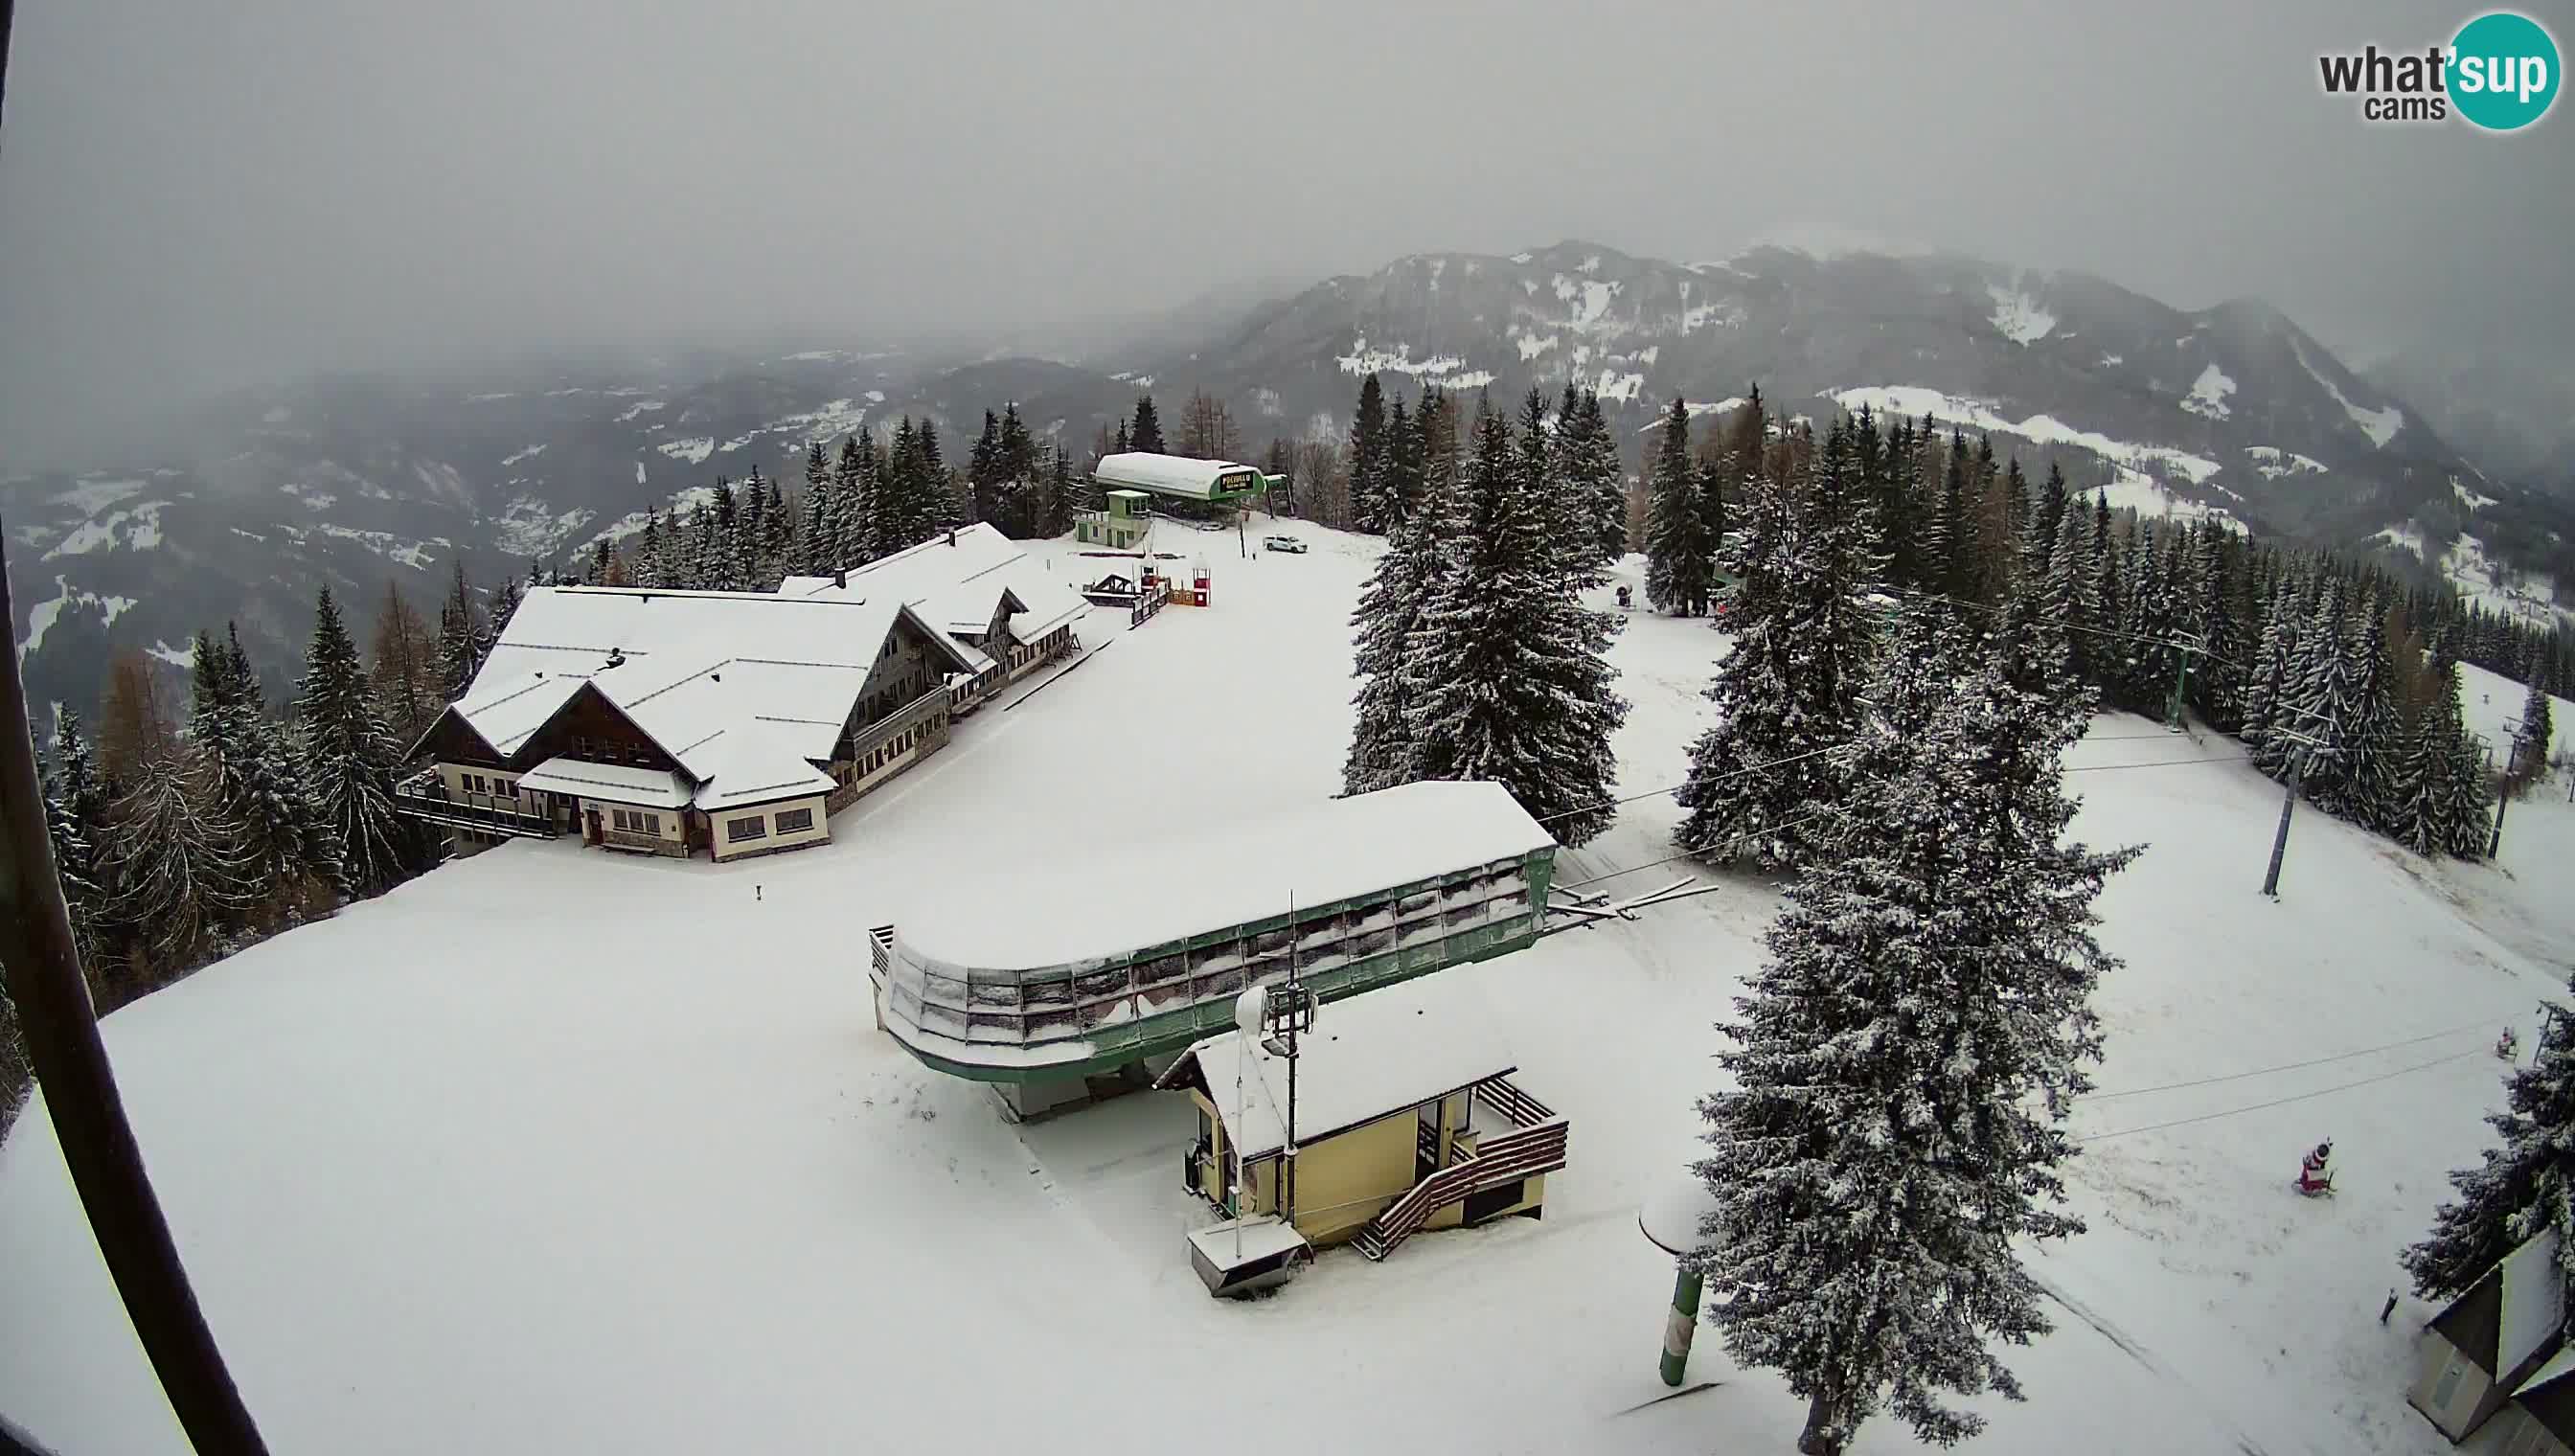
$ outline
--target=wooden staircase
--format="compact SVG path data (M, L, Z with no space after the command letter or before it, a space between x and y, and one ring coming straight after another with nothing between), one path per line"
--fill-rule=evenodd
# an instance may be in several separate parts
M1514 1125L1512 1131L1478 1136L1475 1154L1434 1171L1363 1226L1351 1241L1371 1261L1382 1260L1440 1209L1478 1193L1566 1167L1569 1126L1565 1119L1507 1082L1497 1079L1477 1086L1476 1097L1501 1110Z

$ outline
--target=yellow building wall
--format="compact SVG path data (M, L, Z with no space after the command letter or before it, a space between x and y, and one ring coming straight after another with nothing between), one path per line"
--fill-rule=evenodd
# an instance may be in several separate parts
M1295 1226L1315 1245L1343 1241L1414 1184L1417 1116L1411 1107L1300 1148L1297 1162Z
M828 840L829 826L823 795L737 810L718 810L711 813L713 857L720 860ZM766 830L762 837L746 840L731 840L727 826L740 818L761 818ZM799 809L811 812L811 826L803 830L781 832L777 827L777 815Z
M1415 1183L1418 1108L1407 1109L1303 1146L1298 1155L1295 1226L1316 1247L1344 1242ZM1221 1205L1232 1191L1225 1186L1224 1159L1228 1144L1223 1121L1206 1093L1192 1088L1192 1101L1211 1127L1211 1155L1199 1170L1199 1192ZM1279 1160L1271 1157L1254 1166L1247 1215L1277 1210ZM1458 1094L1439 1106L1440 1139L1444 1166L1454 1130L1465 1117L1466 1094ZM1522 1199L1487 1216L1494 1219L1539 1207L1544 1197L1544 1174L1525 1179ZM1464 1217L1462 1200L1434 1212L1423 1227L1428 1230L1457 1227Z

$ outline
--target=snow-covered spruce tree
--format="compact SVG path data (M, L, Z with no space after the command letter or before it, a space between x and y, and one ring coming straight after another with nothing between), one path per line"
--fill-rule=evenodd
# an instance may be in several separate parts
M2419 1294L2443 1299L2463 1293L2520 1243L2543 1232L2554 1231L2565 1248L2575 1248L2575 1012L2562 1001L2542 1003L2545 1024L2534 1060L2505 1074L2506 1109L2487 1117L2501 1144L2484 1152L2480 1164L2452 1172L2450 1179L2459 1199L2440 1206L2428 1236L2399 1255Z
M2320 741L2304 753L2304 792L2327 812L2343 813L2348 781L2345 733L2354 713L2353 654L2348 650L2341 582L2328 575L2320 586L2291 669L2292 688L2284 690L2282 703L2303 713L2302 729Z
M2275 779L2286 780L2299 745L2281 731L2308 732L2299 716L2296 671L2299 630L2297 592L2285 588L2275 592L2247 674L2241 734L2256 766Z
M2049 1329L2039 1288L2023 1269L2013 1242L2072 1236L2083 1226L2064 1212L2059 1165L2076 1150L2059 1126L2100 1048L2090 992L2115 961L2097 945L2091 904L2104 879L2135 851L2101 854L2059 839L2076 806L2063 792L2057 750L2075 729L2044 701L2005 688L1994 670L1971 671L1951 613L1910 611L1870 695L1876 711L1855 741L1848 801L1826 810L1828 851L1801 875L1767 937L1769 956L1724 1032L1735 1045L1719 1055L1736 1086L1700 1102L1710 1154L1695 1167L1717 1202L1696 1267L1716 1296L1708 1311L1736 1364L1778 1369L1809 1410L1797 1448L1810 1456L1837 1456L1868 1417L1889 1408L1922 1440L1946 1446L1977 1432L1983 1421L1945 1398L2021 1392L1991 1345L2025 1343Z
M1353 678L1359 679L1351 742L1344 761L1343 793L1356 794L1409 781L1414 754L1408 697L1417 675L1408 671L1413 632L1420 622L1424 578L1429 556L1439 545L1409 522L1395 528L1361 593L1350 622L1353 630Z
M1858 486L1847 418L1835 421L1820 449L1808 453L1795 491L1775 485L1756 496L1748 538L1763 545L1746 552L1743 588L1727 624L1737 636L1706 695L1719 706L1719 721L1693 744L1686 779L1674 796L1687 811L1674 834L1679 847L1710 859L1727 859L1748 847L1763 867L1804 862L1817 847L1815 811L1839 799L1844 771L1833 755L1814 752L1850 741L1864 714L1859 698L1876 656L1878 629L1862 599L1873 590L1883 569L1871 504Z
M1629 552L1626 482L1618 445L1607 423L1596 390L1581 391L1573 436L1567 441L1564 470L1567 489L1578 492L1586 502L1596 564L1605 566L1616 562Z
M345 888L340 852L333 826L307 791L300 766L305 756L298 728L272 720L235 630L228 624L228 664L224 710L231 720L227 733L228 755L221 765L222 804L237 829L253 891L252 922L264 929L293 918ZM499 622L504 599L515 599L515 578L496 597L495 620ZM409 745L394 739L398 752Z
M363 895L384 890L419 867L427 856L420 834L396 810L392 795L398 754L373 696L366 691L364 671L327 585L318 596L316 622L299 683L298 720L302 740L304 792L338 848L343 882L350 892Z
M1418 511L1425 487L1424 443L1421 420L1408 410L1406 401L1400 395L1389 406L1384 438L1380 492L1388 515L1381 525L1389 537ZM1359 483L1353 475L1349 485L1351 510L1357 510Z
M1364 533L1389 534L1399 511L1389 510L1385 495L1387 484L1387 416L1379 375L1372 371L1362 379L1348 436L1350 495L1355 529Z
M219 786L211 757L191 743L141 760L112 812L118 828L106 851L103 868L118 888L118 919L130 928L139 980L130 993L151 989L196 964L217 948L222 934L249 908L253 895L244 853L229 817L219 811Z
M1538 535L1541 552L1560 589L1570 597L1599 584L1592 528L1585 504L1570 489L1560 470L1563 454L1560 436L1570 423L1560 417L1551 423L1545 396L1533 385L1523 398L1515 420L1514 453L1510 468L1516 473L1518 488L1527 500Z
M2457 857L2474 860L2486 858L2492 843L2493 825L2492 792L2484 752L2463 730L2452 745L2444 788L2446 806L2444 817L2450 832L2449 852Z
M2097 701L2097 691L2075 672L2069 624L2075 613L2077 590L2073 570L2058 558L2065 543L2060 539L2047 542L2019 580L2000 615L1990 649L2007 685L2034 696L2080 731Z
M2452 778L2463 729L2458 695L2458 674L2455 662L2433 664L2429 698L2416 712L2406 730L2404 750L2397 763L2398 813L2390 833L2425 857L2448 854L2458 835Z
M2395 672L2388 642L2384 612L2365 602L2359 614L2359 627L2347 647L2352 660L2352 714L2343 727L2346 782L2343 811L2356 822L2379 833L2396 834L2402 797L2398 781L2404 725L2396 699Z
M1699 501L1699 479L1690 458L1689 417L1683 400L1675 395L1657 439L1648 498L1645 595L1650 608L1683 616L1704 616L1710 606L1714 544L1708 540Z
M1454 564L1436 595L1426 601L1414 635L1429 687L1409 705L1417 777L1498 781L1563 844L1578 846L1608 826L1616 811L1608 802L1616 767L1610 739L1628 708L1610 689L1615 676L1602 655L1609 631L1563 588L1560 554L1548 544L1504 419L1487 413L1478 419L1462 504Z
M2553 734L2551 699L2545 690L2542 659L2534 652L2530 666L2525 673L2529 686L2521 712L2521 770L2526 777L2537 778L2545 773Z
M76 712L66 707L57 710L56 728L47 756L44 790L49 839L76 940L86 960L93 951L102 899L98 853L106 832L106 795Z

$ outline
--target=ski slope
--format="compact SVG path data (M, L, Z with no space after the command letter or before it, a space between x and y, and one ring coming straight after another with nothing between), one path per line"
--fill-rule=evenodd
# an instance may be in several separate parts
M1079 667L961 725L951 748L839 817L830 847L718 867L514 842L247 951L109 1017L106 1033L145 1151L212 1322L274 1451L428 1453L1181 1449L1645 1453L1790 1450L1804 1411L1772 1374L1734 1370L1704 1331L1689 1376L1714 1388L1649 1406L1672 1267L1637 1231L1636 1207L1690 1156L1718 1020L1756 962L1776 893L1755 877L1494 961L1441 972L1438 992L1476 1001L1515 1047L1519 1083L1571 1119L1571 1167L1550 1179L1544 1219L1415 1237L1380 1265L1338 1250L1269 1301L1213 1302L1190 1269L1183 1236L1213 1218L1178 1185L1192 1113L1176 1094L1142 1094L1024 1128L1002 1123L982 1089L927 1072L870 1023L863 930L972 875L1007 917L1011 866L1078 863L1106 825L1177 834L1334 792L1349 718L1347 616L1375 546L1298 524L1312 554L1240 561L1229 537L1183 537L1216 567L1213 609L1172 608L1138 632L1095 612ZM2314 812L2298 814L2278 903L2257 895L2280 795L2222 739L2107 716L2072 753L2086 838L2151 846L2105 893L2107 1061L2076 1125L2095 1141L2070 1176L2092 1231L2031 1261L2063 1305L2056 1332L2011 1360L2030 1394L1966 1450L1995 1453L2424 1453L2449 1448L2402 1400L2417 1305L2377 1324L2400 1244L2417 1235L2499 1094L2490 1043L2507 1018L2532 1031L2575 946L2575 821L2558 790L2512 810L2503 869L2427 863ZM66 1453L185 1451L98 1261L39 1106L0 1149L0 1410ZM1614 650L1634 710L1618 738L1625 794L1669 785L1711 709L1699 695L1722 640L1702 624L1636 616ZM1559 863L1559 879L1642 893L1688 871L1662 860L1678 808L1656 795ZM2334 1138L2343 1194L2309 1203L2286 1190L2299 1149ZM1901 1425L1878 1418L1853 1450L1913 1451ZM2384 1046L2302 1069L2112 1096ZM1242 866L1288 895L1296 865Z

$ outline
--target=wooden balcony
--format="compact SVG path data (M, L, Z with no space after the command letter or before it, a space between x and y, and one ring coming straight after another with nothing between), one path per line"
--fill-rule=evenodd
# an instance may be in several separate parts
M952 692L942 685L934 688L885 716L854 730L847 756L854 761L863 759L901 733L950 709L952 705Z
M418 820L443 826L509 836L551 838L559 833L558 825L519 796L450 793L434 768L397 783L394 795L397 810Z
M1424 1224L1435 1211L1477 1193L1564 1168L1570 1127L1566 1121L1504 1078L1491 1078L1473 1088L1476 1106L1502 1124L1452 1137L1452 1161L1429 1174L1362 1228L1354 1243L1367 1258L1379 1261ZM1424 1151L1435 1153L1435 1143L1424 1128Z

